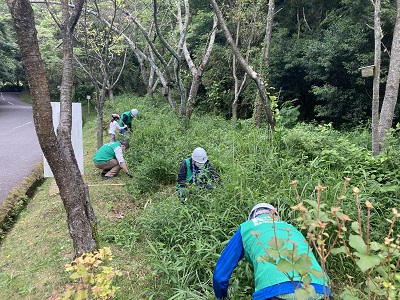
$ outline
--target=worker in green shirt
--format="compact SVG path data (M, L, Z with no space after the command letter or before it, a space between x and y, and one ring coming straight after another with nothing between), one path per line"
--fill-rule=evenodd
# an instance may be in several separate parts
M123 134L128 130L131 131L132 129L132 124L133 118L137 117L138 115L138 110L134 108L130 111L125 111L127 112L122 113L119 123L119 124L121 127L125 127L125 126L127 127L123 129L120 131L122 135Z
M246 222L243 222L226 246L216 264L213 276L213 289L217 299L227 299L229 282L232 272L243 257L253 266L255 283L255 290L252 296L252 300L296 300L296 289L301 289L303 299L314 300L324 300L333 299L330 291L328 278L317 261L305 237L292 225L281 219L277 209L269 203L259 203L253 207ZM280 270L278 265L285 262L289 265L301 265L306 267L301 277L295 269L286 273ZM295 257L297 261L290 260Z
M102 170L101 176L106 179L110 179L117 175L122 168L131 179L133 177L129 172L122 152L129 149L129 140L122 140L115 142L106 144L99 148L94 157L93 160L96 167Z

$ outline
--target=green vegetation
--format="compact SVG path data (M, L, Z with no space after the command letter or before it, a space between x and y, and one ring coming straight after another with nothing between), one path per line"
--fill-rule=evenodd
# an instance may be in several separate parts
M303 230L310 230L317 215L326 214L329 226L314 231L322 234L326 249L338 242L333 240L338 226L333 216L346 216L360 224L369 224L368 240L375 242L372 251L378 252L390 230L386 219L393 220L392 208L398 207L400 173L398 167L400 158L398 138L394 135L387 150L377 157L370 156L370 134L366 128L355 128L350 132L338 132L328 125L297 124L293 129L280 128L270 137L266 128L254 128L250 119L234 123L215 116L194 116L187 129L162 101L151 107L147 98L136 98L126 95L106 103L105 121L115 112L120 113L132 107L138 108L139 116L133 123L133 131L129 136L131 149L124 153L134 177L130 179L122 174L111 181L101 179L99 170L93 166L92 157L96 150L96 120L94 115L85 116L84 137L85 170L84 179L89 185L91 201L98 220L100 247L111 247L113 255L110 265L124 275L113 278L113 284L119 288L114 299L213 299L212 274L215 263L228 240L246 218L251 207L257 202L270 202L278 208L282 217ZM59 195L50 196L51 179L46 179L20 216L13 229L2 242L0 250L0 299L44 299L63 292L70 279L63 266L72 261L73 249L68 235L65 215ZM207 150L210 161L224 182L213 190L191 194L183 204L177 197L175 191L175 181L180 161L189 155L197 145ZM349 287L345 293L365 293L365 270L372 278L383 269L375 265L369 267L355 259L357 263L338 252L326 259L326 268L332 282L332 288L337 298L351 282L355 290ZM252 270L243 260L236 269L230 283L230 295L232 299L250 299L253 291ZM363 228L352 224L342 237L351 236L352 251L363 254L364 248L353 229ZM331 210L340 199L340 213ZM393 221L392 232L399 232L399 225ZM390 283L399 290L399 278ZM394 251L391 257L398 262L399 254ZM356 186L360 191L354 197L353 190ZM303 215L302 207L308 207L308 213ZM365 207L366 199L372 206ZM298 181L293 189L293 179Z
M36 187L42 183L43 179L43 166L40 162L31 173L20 185L16 187L9 193L4 201L0 206L0 236L2 239L10 228L11 228L21 212L25 207L30 198L33 194Z
M112 260L112 254L110 248L106 247L95 251L92 253L88 253L76 258L72 263L66 265L66 271L72 272L69 278L73 281L71 284L67 284L65 293L56 296L53 300L67 300L72 299L76 300L93 299L106 300L114 297L115 293L119 288L112 285L113 277L122 275L122 273L112 267L107 266L107 263Z
M374 32L370 24L374 23L374 7L370 1L327 0L311 1L304 0L292 1L275 1L275 12L285 11L275 14L274 18L268 71L257 67L266 64L260 61L263 56L265 31L268 8L268 0L237 0L228 5L221 5L224 17L234 37L238 36L238 44L242 54L249 53L249 63L257 72L265 74L269 92L277 98L280 109L290 103L299 108L299 120L308 121L332 122L335 128L348 127L369 123L371 114L372 78L362 78L358 68L374 64ZM123 49L128 50L125 66L117 85L113 88L113 94L129 93L148 94L148 85L152 86L160 75L150 81L148 77L154 62L164 77L173 72L173 62L167 70L157 59L150 62L149 44L136 25L126 16L133 15L148 35L156 50L167 63L172 57L159 40L160 35L155 33L151 0L143 0L133 5L129 2L120 1L114 5L107 1L88 2L89 15L83 12L75 31L74 53L82 62L85 68L98 75L103 73L97 67L103 64L86 61L91 57L100 58L109 69L110 83L114 82L123 61ZM209 62L205 67L201 85L196 98L196 109L207 113L215 112L228 118L232 118L232 101L234 84L232 54L223 35L219 29ZM59 99L59 87L61 80L61 62L62 56L61 35L56 24L43 3L35 3L34 8L41 53L46 66L47 81L52 99ZM0 87L5 87L27 86L27 80L21 66L21 59L8 7L3 1L0 5ZM213 12L208 0L190 0L190 21L186 36L186 42L194 63L198 67L210 35ZM173 49L178 49L179 33L176 3L158 1L159 6L158 15L161 33ZM391 53L394 27L396 16L396 3L392 1L382 1L381 19L383 36L382 43L382 53ZM74 72L74 100L86 102L86 95L92 95L92 104L96 96L95 89L88 75L78 65ZM242 119L249 118L253 113L256 84L248 79L238 104L238 117ZM382 55L381 63L382 75L380 99L383 100L387 74L391 55ZM108 31L109 26L100 22L93 12L99 11L102 20L111 18L115 8L118 12L114 25L122 32L117 33ZM189 90L192 78L188 63L182 58L181 74L185 90ZM177 101L182 96L174 83L168 86L173 92L172 100ZM110 58L98 49L104 49L107 44L113 54L110 63L106 63ZM60 14L59 5L51 3L49 10L55 15ZM154 94L159 96L164 92L159 82ZM399 121L399 106L397 106L393 118L395 122ZM243 71L240 67L236 72L240 81L243 76ZM132 44L125 43L122 31ZM121 38L117 41L111 37L115 35ZM106 43L107 38L111 38L112 42ZM241 24L238 32L234 29ZM147 59L138 53L143 53Z

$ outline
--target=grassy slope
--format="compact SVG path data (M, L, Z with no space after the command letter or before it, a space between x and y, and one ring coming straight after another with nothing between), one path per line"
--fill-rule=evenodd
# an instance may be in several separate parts
M53 178L48 178L38 190L12 230L2 242L0 250L0 299L18 300L27 299L48 299L54 289L60 292L68 279L68 275L64 271L64 265L70 262L73 254L71 240L68 233L64 209L59 195L51 196ZM92 162L93 155L96 150L96 123L93 115L86 123L84 127L84 146L85 168L84 181L91 185L90 190L91 201L99 223L99 232L101 237L112 240L116 237L104 237L103 230L114 227L124 219L117 218L123 213L126 219L138 213L143 203L139 200L133 198L125 186L102 186L111 182L102 181ZM115 244L111 246L114 258L113 265L124 273L123 278L119 279L118 285L122 287L119 293L125 299L134 299L141 289L142 280L148 271L147 263L145 263L140 252L144 247L140 245L134 245L127 251ZM127 179L124 175L111 183L124 183ZM103 240L101 246L109 246L108 242Z
M122 174L112 181L103 181L91 161L96 149L96 121L93 116L86 118L84 129L85 182L89 183L91 201L98 219L101 246L110 246L114 255L113 266L123 271L125 275L116 282L121 288L116 299L169 299L212 299L211 277L213 266L226 241L245 218L249 209L257 202L270 202L278 206L284 218L292 218L289 207L298 203L288 183L293 179L298 179L302 199L313 199L315 185L320 184L331 187L324 192L324 201L327 206L335 204L341 188L340 182L343 175L354 177L353 182L366 192L364 197L374 201L378 219L383 220L393 203L393 197L398 191L398 154L374 161L364 147L369 141L364 132L356 132L351 136L340 135L326 126L300 126L289 131L276 132L273 139L269 139L265 129L254 129L248 121L236 125L216 117L194 117L189 128L184 130L167 106L152 107L143 99L135 99L125 96L107 104L105 120L113 112L121 113L134 107L139 108L139 118L135 121L133 133L130 137L131 149L124 154L134 175L133 181ZM17 224L4 241L0 253L0 299L47 299L54 289L61 291L68 278L62 267L71 260L72 251L60 196L49 197L51 179L47 179L30 203ZM223 185L214 192L192 195L183 206L176 197L174 187L179 162L200 144L208 151L211 162L223 178ZM241 263L232 277L231 290L234 299L250 299L252 288L251 271L246 263ZM337 287L341 285L346 273L355 269L350 262L333 260L328 264L332 271L331 278ZM342 204L352 218L357 218L353 201L346 201ZM375 223L374 232L377 236L384 236L385 224ZM125 183L126 186L104 186L109 183ZM352 199L350 187L347 199ZM109 139L105 131L105 142Z

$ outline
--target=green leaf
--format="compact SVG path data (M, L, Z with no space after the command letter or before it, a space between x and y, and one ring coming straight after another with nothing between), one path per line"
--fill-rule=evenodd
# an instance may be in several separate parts
M385 279L387 279L388 275L388 274L385 269L385 268L381 266L376 269L376 270L380 276L384 278Z
M347 289L346 289L340 294L340 298L346 300L359 300L359 298L354 296L354 295L350 294L352 293Z
M298 251L296 250L291 250L287 248L283 249L282 249L280 253L282 257L283 257L288 260L292 262L296 261L299 257L298 256Z
M158 254L158 251L157 250L152 243L148 240L146 240L148 244L152 250L155 254Z
M340 246L342 247L332 249L331 253L334 255L336 255L340 253L346 253L346 248L344 246Z
M398 186L394 185L392 186L385 186L381 187L380 191L384 193L387 192L397 192L399 188Z
M310 269L312 265L311 260L311 258L307 255L302 253L298 260L296 260L294 264L294 268L300 275L303 274L307 273Z
M315 297L317 296L317 292L316 294L314 286L310 285L308 285L306 289L309 295L309 297Z
M359 253L356 252L355 255L359 257L360 257L360 259L357 263L357 264L363 273L364 272L373 267L379 265L382 259L379 256L375 255L367 255Z
M319 271L314 269L311 269L310 272L314 277L318 278L322 278L324 277L324 273L323 271Z
M266 249L265 250L265 251L272 259L277 260L280 256L279 252L277 250L270 248Z
M355 235L350 235L349 239L349 243L351 247L358 251L358 252L362 254L366 254L367 250L366 244L365 243L361 236Z
M356 233L359 233L359 223L357 222L352 222L351 225L352 230Z
M398 297L396 298L396 292L398 291L393 290L389 290L389 298L391 299L400 299Z
M314 209L318 209L318 202L313 200L305 200L303 201L311 205Z
M295 295L297 300L307 300L309 296L308 292L305 290L300 288L295 290Z
M281 258L278 263L277 266L277 270L287 273L293 271L294 269L292 264L288 261L282 258Z
M308 273L305 277L304 275L302 282L303 280L303 283L307 285L311 284L312 279L310 275Z
M273 237L268 241L268 245L273 249L277 250L281 249L284 245L284 239L282 239Z
M370 249L374 251L378 251L381 250L381 245L379 243L375 242L371 242L370 245Z
M77 300L82 300L87 299L88 293L89 292L85 289L86 290L79 290L77 291L74 299Z

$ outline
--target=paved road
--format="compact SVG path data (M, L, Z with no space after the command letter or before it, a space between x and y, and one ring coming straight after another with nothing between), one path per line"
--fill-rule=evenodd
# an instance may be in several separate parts
M20 184L31 172L38 163L43 160L43 156L34 127L32 112L32 106L20 100L16 93L0 93L0 204L4 201L7 195L12 189Z

